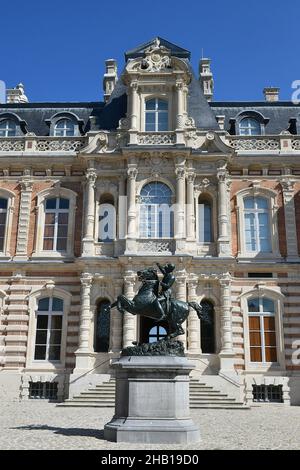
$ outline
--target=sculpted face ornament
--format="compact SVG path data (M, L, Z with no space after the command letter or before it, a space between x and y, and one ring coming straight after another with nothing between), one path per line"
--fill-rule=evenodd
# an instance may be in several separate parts
M199 319L209 322L209 319L204 314L200 305L195 302L186 302L175 299L172 292L172 287L176 279L174 274L175 264L168 263L163 266L157 263L157 267L163 275L162 280L160 280L157 273L157 269L153 268L146 268L137 272L138 280L142 283L135 297L131 300L125 297L125 295L119 295L117 299L111 306L111 308L117 308L123 315L126 311L134 315L138 315L153 319L157 322L164 321L168 323L168 334L166 338L156 343L151 344L141 345L135 348L126 348L131 350L130 354L141 355L145 354L149 355L153 354L166 353L167 350L174 352L174 342L169 340L185 333L181 325L188 317L190 308L194 309L197 313ZM183 348L182 343L179 342L178 348L182 354ZM166 340L168 344L166 347Z

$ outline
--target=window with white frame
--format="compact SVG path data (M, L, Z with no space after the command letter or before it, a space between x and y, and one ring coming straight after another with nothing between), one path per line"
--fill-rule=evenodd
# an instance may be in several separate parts
M168 131L168 102L164 100L156 98L146 100L145 107L145 130L150 132L161 131Z
M69 199L58 197L50 198L45 199L45 222L44 227L43 250L48 251L48 250L61 251L63 252L67 250L68 233L69 211Z
M57 297L46 297L40 299L38 303L36 326L34 360L41 361L60 361L61 357L62 324L63 318L63 310L64 306L63 300Z
M263 363L268 362L277 362L276 334L275 317L275 305L273 300L265 297L255 297L255 298L248 299L247 303L248 307L249 334L250 352L250 361L253 362Z
M239 134L242 135L248 136L261 135L261 125L259 121L253 118L244 118L240 121L239 126Z
M5 242L6 226L7 214L8 200L4 198L0 198L0 252L4 252Z
M16 136L17 130L17 126L15 122L11 119L6 119L1 121L0 122L0 137L5 137Z
M209 243L213 241L212 228L212 205L210 201L205 197L200 196L198 202L198 239L200 243Z
M75 126L73 122L69 119L61 119L55 124L54 131L54 136L61 137L74 136L75 134Z
M174 219L171 206L172 204L172 191L166 184L159 182L152 182L145 185L142 189L140 195L140 238L169 238L174 236Z
M246 252L257 252L268 253L272 252L272 247L270 233L270 228L269 205L268 199L259 196L251 197L252 196L243 198L244 204L244 218L245 240L245 244Z

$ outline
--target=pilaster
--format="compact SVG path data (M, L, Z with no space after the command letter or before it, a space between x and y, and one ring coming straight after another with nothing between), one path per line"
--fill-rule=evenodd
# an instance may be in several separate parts
M82 244L82 256L92 256L94 253L94 241L95 219L95 186L97 175L93 168L89 168L86 173L85 196L85 215L84 219L85 223Z
M281 182L283 194L284 209L285 223L286 236L287 250L287 261L299 260L298 249L297 239L296 218L295 214L294 193L294 187L295 181L291 180L287 175Z
M218 256L231 256L230 248L229 229L229 222L230 218L229 205L228 190L227 186L228 182L228 174L225 161L219 161L218 164L217 179L218 177L218 244Z
M29 227L30 223L31 203L33 183L30 178L25 176L20 182L21 189L20 202L19 216L18 225L17 240L16 253L14 257L15 260L28 260L28 249Z
M123 316L123 348L128 347L126 346L131 346L133 342L137 340L137 321L135 316L128 312L125 312ZM124 278L124 294L128 299L132 300L134 296L134 285L136 277L134 271L126 270Z
M229 273L226 273L220 280L221 308L221 351L219 355L220 361L220 371L230 371L234 370L234 356L232 334L232 323L231 300L231 277Z

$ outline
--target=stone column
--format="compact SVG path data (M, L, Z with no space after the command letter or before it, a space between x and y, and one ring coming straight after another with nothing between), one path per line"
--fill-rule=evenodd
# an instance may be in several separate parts
M90 352L90 340L89 342L90 335L91 321L92 317L91 308L90 298L93 276L88 273L83 273L81 277L81 304L80 317L79 340L79 347L77 352Z
M188 337L187 341L188 345L188 352L194 354L201 354L201 335L200 337L201 327L200 320L195 310L191 308L188 319ZM188 301L192 301L197 302L197 296L196 291L198 283L198 278L192 278L188 280Z
M97 174L93 168L89 168L86 173L85 199L85 215L84 220L83 247L83 256L94 255L94 241L95 219L95 183L97 178Z
M229 273L227 273L220 279L221 307L221 351L219 355L220 359L220 368L224 370L234 370L234 356L232 334L232 324L231 301L231 277Z
M137 235L136 224L136 179L138 172L135 164L129 164L127 171L128 178L127 179L127 222L126 249L125 253L128 254L136 251L136 239Z
M176 204L174 217L175 221L175 240L182 240L185 235L185 173L184 162L179 162L181 163L176 164L175 170L176 178ZM184 247L180 247L177 243L176 250L182 248Z
M125 312L123 316L123 348L128 347L126 346L131 346L133 341L136 341L137 337L137 323L136 319L137 317L127 312ZM128 270L125 274L124 279L124 294L127 298L131 300L134 296L134 292L135 274L133 271Z
M294 193L294 187L295 181L292 181L289 177L285 177L281 182L283 193L284 208L285 224L286 235L287 251L287 260L296 260L299 258L298 251L297 237L296 220L295 214Z
M195 239L195 207L194 190L194 186L195 174L190 172L187 176L187 194L186 217L186 228L187 240L190 241L194 241Z
M123 321L123 316L116 308L111 311L111 319L110 324L111 328L110 333L110 350L114 353L119 354L122 348ZM123 281L118 279L114 281L114 298L117 299L118 295L122 294Z
M184 127L184 86L182 81L178 81L176 84L177 94L177 111L176 128L179 129L183 129Z
M176 278L176 299L179 300L186 302L186 275L185 271L180 272L182 273L178 272ZM184 330L184 334L181 335L176 338L182 342L184 346L185 351L187 347L187 338L186 333L187 323L186 321L181 325Z
M185 98L185 94L184 85L182 81L178 81L176 84L177 94L177 106L176 127L176 144L181 144L181 145L185 143L184 134L184 127L185 111L184 102Z
M133 81L130 86L131 90L131 121L129 133L130 137L130 141L129 139L130 144L135 145L137 144L137 136L138 124L139 108L139 104L138 85L137 81Z
M229 221L230 217L229 210L228 193L227 189L228 177L226 167L226 162L219 162L217 175L218 181L218 246L218 256L230 256L229 229Z
M22 261L28 260L28 244L29 230L31 207L31 203L33 183L30 178L25 176L20 182L21 190L20 201L19 216L17 236L16 254L13 259Z

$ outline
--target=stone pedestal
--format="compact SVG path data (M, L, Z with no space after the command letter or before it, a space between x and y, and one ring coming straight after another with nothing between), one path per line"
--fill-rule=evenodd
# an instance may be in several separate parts
M105 425L104 432L105 439L118 442L147 443L158 444L164 443L169 444L187 444L201 441L199 430L194 424L190 417L189 404L189 375L194 366L186 357L166 356L126 356L116 361L113 365L116 370L116 387L115 414L112 420Z

